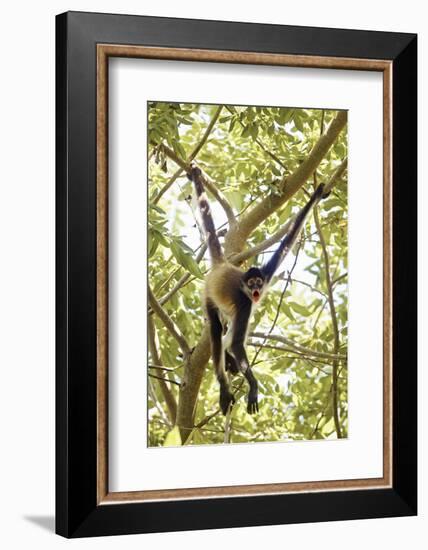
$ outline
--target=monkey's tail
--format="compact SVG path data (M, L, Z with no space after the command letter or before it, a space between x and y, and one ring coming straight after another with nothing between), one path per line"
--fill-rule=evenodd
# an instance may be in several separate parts
M216 231L210 208L202 181L202 171L197 167L192 165L190 172L188 173L188 177L194 184L199 208L205 232L206 232L208 240L208 246L213 264L214 263L219 263L225 260L224 258L221 246Z

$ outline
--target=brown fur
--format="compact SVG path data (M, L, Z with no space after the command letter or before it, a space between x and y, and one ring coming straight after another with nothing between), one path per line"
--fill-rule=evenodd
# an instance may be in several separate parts
M234 317L236 312L235 308L237 303L236 294L239 290L241 286L241 280L243 273L240 269L226 262L214 265L210 272L206 275L205 294L205 298L209 300L217 306L222 313L230 317Z

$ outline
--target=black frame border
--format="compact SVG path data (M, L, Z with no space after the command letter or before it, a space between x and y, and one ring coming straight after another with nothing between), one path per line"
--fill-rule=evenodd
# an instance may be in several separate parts
M56 533L66 537L75 537L264 525L415 515L417 511L417 124L417 36L413 34L318 28L74 12L56 16ZM321 56L392 61L393 93L392 133L393 175L393 482L391 489L371 489L154 502L139 502L97 505L97 399L96 354L96 43Z

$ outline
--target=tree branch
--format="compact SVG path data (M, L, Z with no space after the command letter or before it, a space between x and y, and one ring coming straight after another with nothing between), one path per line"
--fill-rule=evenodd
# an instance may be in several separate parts
M178 367L173 368L165 367L161 365L153 365L149 364L148 367L150 369L155 369L170 372L175 372L175 371Z
M311 291L319 294L324 298L326 297L325 293L306 282L298 279L292 278L292 282L295 282L304 286L305 286L311 290Z
M185 273L177 282L174 287L167 292L162 298L158 300L160 305L162 306L179 290L187 283L192 276L190 273ZM202 244L200 249L195 259L198 264L203 258L207 249L207 242ZM225 235L227 231L225 229L221 229L217 231L217 236L221 237ZM149 315L153 312L150 310Z
M347 111L340 111L330 125L326 133L321 136L306 159L297 169L294 173L286 177L280 182L278 194L271 194L260 202L243 216L238 225L231 229L227 235L225 250L226 256L230 256L234 253L239 253L242 249L248 237L255 228L259 225L271 214L295 194L314 172L321 161L325 156L345 126L347 121Z
M163 323L165 327L175 339L178 343L183 353L185 358L190 355L191 351L189 346L186 340L176 325L171 319L169 315L165 312L155 297L150 287L148 287L148 292L149 302L152 309L156 313Z
M173 425L175 422L177 411L177 403L174 395L169 387L163 378L159 378L158 383L168 409L169 416ZM153 361L156 365L160 365L162 363L157 344L157 340L156 329L152 318L148 315L148 340L149 350Z
M172 380L167 379L150 373L149 374L150 377L166 383L167 382L180 386L181 385L179 382Z
M210 356L210 342L208 325L206 324L202 332L200 340L186 361L179 393L179 402L176 425L179 426L181 438L184 445L193 428L189 427L193 425L197 402L197 398L205 368Z
M239 265L248 259L252 257L256 256L267 249L272 245L276 243L280 240L286 235L291 224L292 220L289 221L289 222L276 231L273 235L262 242L256 245L237 254L235 254L228 258L230 262L235 265Z
M165 424L171 429L173 426L174 422L169 420L160 403L157 397L152 381L149 376L148 381L148 390L154 404L158 411L160 416L164 419Z
M277 163L285 170L287 169L283 162L273 153L267 149L261 141L257 138L256 137L255 142L264 152L266 154L273 160ZM238 123L240 124L242 128L246 129L248 125L244 124L237 116ZM230 113L235 114L230 108L231 107L226 106L227 109Z
M276 314L273 322L266 336L254 356L251 366L255 364L257 358L263 346L266 342L267 337L271 334L275 326L278 319L283 300L291 280L291 276L297 264L298 258L300 252L302 241L300 240L299 244L294 260L293 264L288 274L286 282L282 291L280 299L278 303Z
M218 119L220 114L224 106L220 105L215 112L203 135L201 139L197 145L193 150L187 159L187 164L190 164L192 160L196 157L202 148L205 144ZM180 169L175 172L165 185L160 191L158 195L153 199L153 204L157 204L161 198L164 194L183 173L184 169L180 167Z
M321 412L313 431L311 435L311 440L317 432L319 428L320 423L325 414L326 411L329 405L331 392L332 392L332 385L330 385L330 388L328 394L328 399L326 404Z
M213 196L222 207L227 217L230 227L235 226L236 224L236 218L233 209L222 192L208 176L202 171L201 179L204 186ZM183 171L189 172L191 167L189 162L187 162L182 159L171 149L166 144L161 144L160 146L165 154L179 166L180 166Z
M277 243L279 241L287 234L291 221L279 228L273 235L262 242L237 254L234 254L228 258L231 263L238 265L242 264L243 262L252 257L256 256L267 249L272 245ZM340 165L337 168L325 187L325 193L329 193L339 180L343 174L347 167L347 159L344 159Z
M331 192L332 189L337 183L347 168L348 161L346 157L336 169L329 181L326 185L324 191L325 194Z
M318 233L322 250L325 266L326 283L327 289L328 301L330 309L334 338L334 354L337 355L340 346L338 325L333 293L333 287L330 272L330 266L328 253L326 244L320 223L318 213L318 206L314 206L314 218ZM338 438L342 438L342 434L340 424L338 406L338 360L334 359L332 363L333 370L332 373L332 399L333 415L336 432Z
M346 355L335 353L322 352L305 347L292 341L292 340L280 335L274 334L267 334L260 332L255 331L250 333L251 338L252 337L271 340L276 341L285 345L289 347L288 351L293 351L314 357L324 358L331 360L338 360L342 361L347 359Z
M196 425L195 426L196 429L200 429L205 425L213 418L217 416L221 411L221 409L217 408L214 412L206 416ZM237 394L241 389L244 383L245 378L242 378L238 385L234 390L233 393L234 398L235 396L235 404L242 396L243 395L238 396Z
M162 307L180 288L182 288L187 281L191 278L191 274L188 272L183 275L177 282L174 287L167 292L159 301L159 303ZM201 248L199 252L195 258L195 260L198 264L202 259L207 249L207 245L208 244L204 243Z

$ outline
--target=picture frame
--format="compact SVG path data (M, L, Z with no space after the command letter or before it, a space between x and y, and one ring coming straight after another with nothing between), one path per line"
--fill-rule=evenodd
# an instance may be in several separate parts
M56 533L66 537L77 537L340 520L415 515L417 510L416 237L416 141L417 37L413 34L317 28L73 12L69 12L56 17L56 409ZM108 322L107 216L108 144L108 60L112 57L140 57L153 59L350 70L377 71L383 74L383 291L383 443L384 473L382 478L298 483L277 487L254 486L175 490L146 495L139 491L119 495L108 491Z

